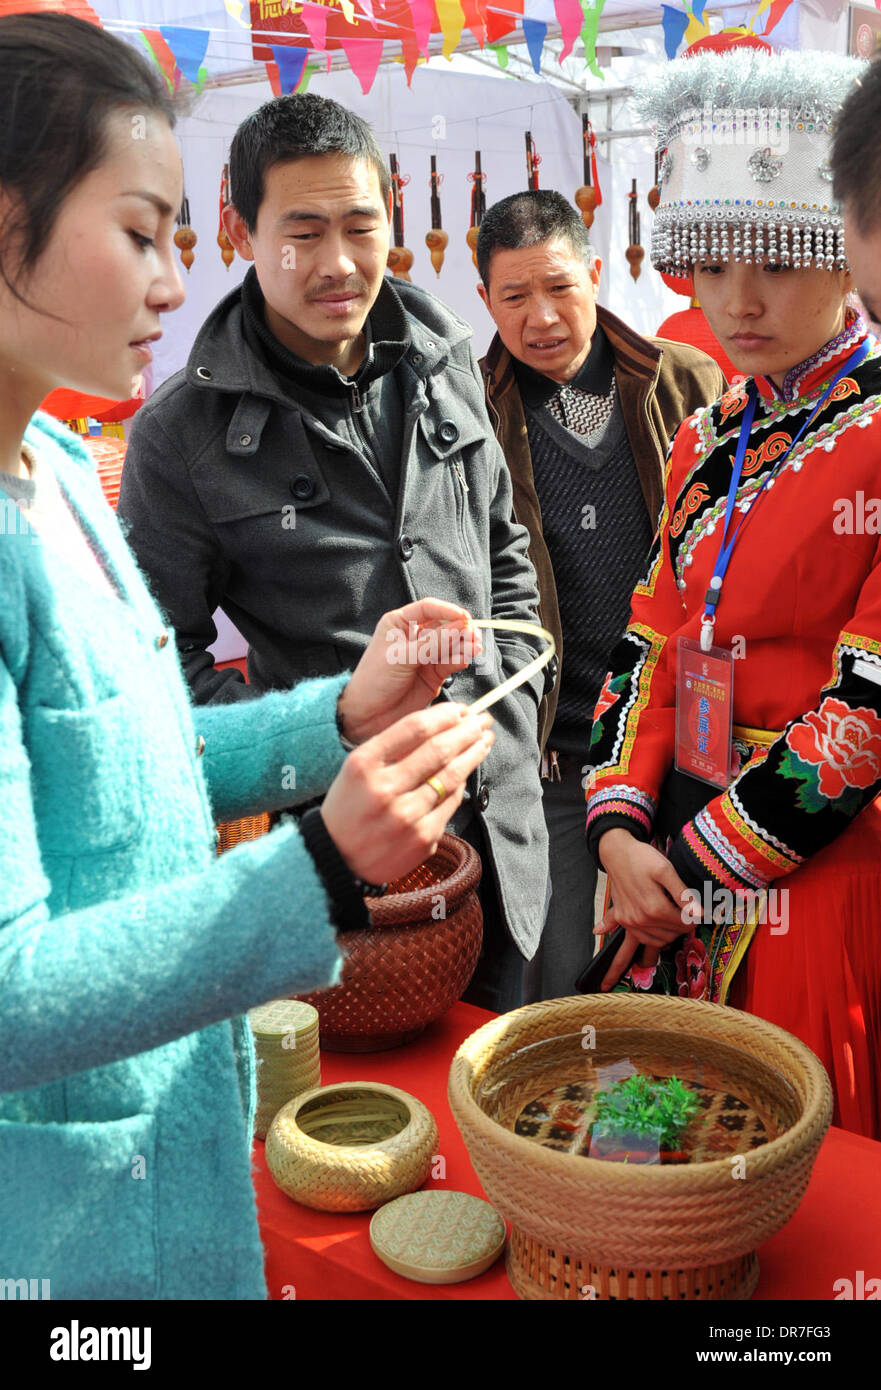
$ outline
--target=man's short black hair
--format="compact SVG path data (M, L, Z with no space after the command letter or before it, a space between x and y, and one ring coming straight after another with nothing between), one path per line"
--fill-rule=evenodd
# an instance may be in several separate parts
M377 171L383 206L387 206L390 183L389 169L371 129L364 120L335 101L313 94L291 94L266 102L242 122L233 138L229 158L231 199L249 229L253 231L264 195L266 173L273 165L316 155L338 154L370 161Z
M877 137L881 128L881 60L875 60L864 72L850 92L837 116L834 139L830 158L833 171L833 189L836 200L846 203L860 233L868 234L875 228L881 231L881 146Z
M562 238L569 242L574 252L583 256L589 267L595 259L586 228L577 210L562 194L551 190L540 189L521 192L502 199L486 211L480 224L476 253L478 270L484 284L488 289L490 260L495 249L519 249Z

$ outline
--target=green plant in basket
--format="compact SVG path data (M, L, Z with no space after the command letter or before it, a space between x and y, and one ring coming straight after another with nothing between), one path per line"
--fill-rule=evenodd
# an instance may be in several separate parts
M675 1076L655 1081L640 1073L618 1082L595 1097L595 1118L593 1133L595 1138L614 1136L632 1136L655 1139L660 1150L674 1150L678 1147L682 1133L700 1107L699 1097Z

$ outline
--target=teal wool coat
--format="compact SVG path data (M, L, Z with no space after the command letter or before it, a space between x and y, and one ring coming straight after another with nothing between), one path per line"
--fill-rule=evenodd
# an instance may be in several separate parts
M213 822L290 805L292 783L304 799L324 792L345 759L335 721L335 704L348 673L247 702L192 710L172 640L130 554L81 442L40 413L31 421L24 440L50 463L95 552L102 554L119 593L105 592L73 569L37 532L0 534L0 1278L50 1279L51 1298L255 1299L267 1296L249 1162L254 1105L255 1054L243 1012L264 1000L335 983L341 962L317 870L292 822L217 858Z

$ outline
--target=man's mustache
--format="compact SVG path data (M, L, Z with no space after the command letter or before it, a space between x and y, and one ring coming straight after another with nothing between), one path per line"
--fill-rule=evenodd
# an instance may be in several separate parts
M334 286L325 287L307 297L307 302L314 302L332 296L338 296L363 295L367 293L367 287L363 285L350 285L346 284L338 287Z

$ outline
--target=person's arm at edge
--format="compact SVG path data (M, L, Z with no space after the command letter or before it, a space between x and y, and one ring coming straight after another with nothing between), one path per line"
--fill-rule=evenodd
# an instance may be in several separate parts
M191 480L188 464L148 403L134 418L123 470L117 515L128 543L152 593L174 633L181 664L194 701L199 705L252 700L258 696L237 668L216 669L209 647L218 638L213 614L222 601L227 571L219 540L203 508Z

